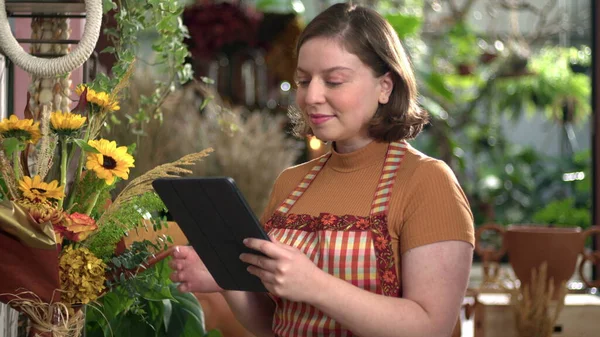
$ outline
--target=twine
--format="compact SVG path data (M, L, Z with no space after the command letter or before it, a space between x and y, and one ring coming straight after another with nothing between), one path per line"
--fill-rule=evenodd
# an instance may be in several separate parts
M2 296L9 296L13 297L7 304L26 314L31 321L32 325L31 327L42 333L52 333L52 337L79 337L85 323L85 317L82 310L78 311L75 315L69 315L69 307L62 302L45 303L34 293L30 291L23 291L16 294L0 294Z
M103 13L102 6L102 0L85 0L86 14L86 21L82 37L78 44L70 54L56 58L41 58L33 56L24 51L12 34L12 32L6 15L5 0L0 0L0 50L18 66L30 74L47 78L53 77L71 72L82 65L90 56L94 49L99 37L102 17Z

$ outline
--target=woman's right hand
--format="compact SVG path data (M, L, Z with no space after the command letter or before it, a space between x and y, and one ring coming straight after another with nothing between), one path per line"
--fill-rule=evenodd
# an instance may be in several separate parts
M170 277L173 282L179 282L178 290L182 292L196 292L200 293L221 292L223 290L216 282L193 248L189 246L176 246L171 254L173 258L168 265L174 270Z

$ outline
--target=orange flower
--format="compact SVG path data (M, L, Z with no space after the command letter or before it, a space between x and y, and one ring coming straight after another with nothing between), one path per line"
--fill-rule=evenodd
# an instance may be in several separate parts
M65 231L65 236L70 240L75 242L79 242L84 240L94 231L98 228L98 227L94 219L85 214L77 213L72 213L67 216L67 219Z
M383 278L384 282L389 283L394 283L396 280L396 276L393 272L388 270L384 273Z
M328 214L326 214L322 216L321 222L326 226L331 226L335 224L337 220L337 217L334 215Z
M369 221L366 219L361 218L361 219L358 220L355 225L358 229L363 230L367 229L369 226Z
M389 243L389 242L386 238L382 236L378 236L376 239L375 245L377 249L382 250L386 249Z

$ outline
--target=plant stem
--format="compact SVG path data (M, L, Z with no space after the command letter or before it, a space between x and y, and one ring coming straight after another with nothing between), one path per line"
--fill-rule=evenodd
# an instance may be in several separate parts
M89 216L94 208L98 200L98 198L102 191L102 190L100 187L94 194L91 201L88 205L86 211L86 215L88 215Z
M60 171L61 177L60 184L63 188L63 190L66 194L67 178L67 168L68 158L67 137L65 136L60 136L59 141L61 145L61 158ZM62 207L64 198L58 202L58 208Z
M67 204L65 205L65 209L69 209L72 205L74 201L75 196L80 180L84 162L86 157L84 149L80 149L81 154L80 155L78 165L76 171L76 175L70 190ZM92 118L91 113L88 122L88 126L83 140L87 143L89 139L90 133L90 126L92 123Z
M18 184L18 182L20 179L20 151L18 148L14 150L13 155L13 162L14 170L15 180Z

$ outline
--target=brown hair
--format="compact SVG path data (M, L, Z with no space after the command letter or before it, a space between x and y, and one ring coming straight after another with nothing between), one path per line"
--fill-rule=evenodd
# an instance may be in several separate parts
M394 85L388 103L380 105L369 125L369 136L376 140L388 142L414 138L418 135L428 121L427 113L420 108L417 103L417 85L410 61L404 50L396 33L390 24L374 10L341 2L330 7L313 19L307 26L299 37L296 49L297 54L304 43L312 38L323 37L339 40L347 51L356 55L359 59L373 70L375 76L378 77L390 72ZM305 136L311 134L310 128L304 119L303 113L299 109L291 108L289 114L294 126L293 132L298 136Z

